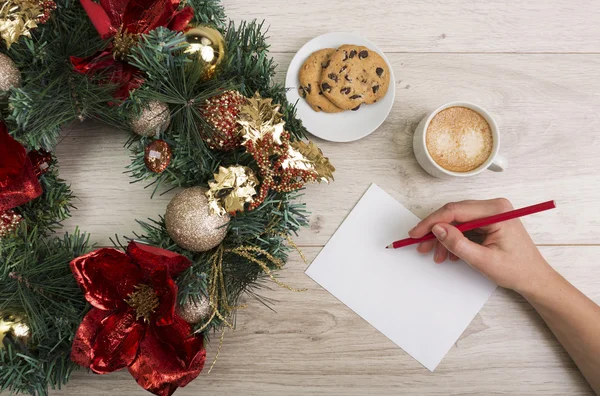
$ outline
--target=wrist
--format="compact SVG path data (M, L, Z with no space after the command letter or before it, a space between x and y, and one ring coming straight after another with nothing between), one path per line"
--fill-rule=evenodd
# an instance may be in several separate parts
M544 296L551 292L554 288L555 283L559 281L562 277L544 260L537 271L529 276L523 284L516 287L513 290L520 294L529 301L536 301L544 298Z

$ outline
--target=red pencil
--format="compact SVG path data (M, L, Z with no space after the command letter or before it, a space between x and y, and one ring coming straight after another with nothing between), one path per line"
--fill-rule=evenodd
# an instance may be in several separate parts
M554 201L549 201L538 204L483 218L470 221L460 224L456 226L462 233L472 230L493 224L544 211L555 208L556 206ZM415 244L436 238L434 234L430 232L423 237L419 238L409 238L396 241L386 247L387 248L395 249Z

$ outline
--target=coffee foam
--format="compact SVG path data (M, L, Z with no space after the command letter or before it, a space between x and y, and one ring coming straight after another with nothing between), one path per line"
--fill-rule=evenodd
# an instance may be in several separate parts
M469 172L481 166L490 156L493 148L493 138L491 129L488 123L479 113L464 107L450 107L436 114L428 126L426 134L426 145L429 153L436 163L445 169L456 172Z

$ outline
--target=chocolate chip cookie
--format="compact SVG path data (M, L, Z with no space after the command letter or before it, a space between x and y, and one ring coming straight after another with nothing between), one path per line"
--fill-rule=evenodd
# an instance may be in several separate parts
M330 55L334 53L335 49L326 48L312 53L304 63L301 68L299 74L299 79L300 83L299 92L301 97L305 98L309 105L316 111L322 111L328 113L335 113L343 111L326 98L320 88L321 77L322 73L323 65L326 65L329 60Z
M366 47L354 45L343 45L334 53L330 55L329 62L324 65L321 78L321 90L330 101L339 108L346 110L357 110L363 103L372 104L384 97L387 92L390 82L390 75L388 65L380 55Z

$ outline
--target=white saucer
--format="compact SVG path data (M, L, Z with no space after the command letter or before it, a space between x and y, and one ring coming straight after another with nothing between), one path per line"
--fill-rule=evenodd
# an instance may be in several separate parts
M389 61L381 50L372 42L358 35L347 33L329 33L315 38L304 45L295 55L288 69L286 78L287 98L290 103L297 103L297 114L302 120L304 125L310 133L325 140L336 142L348 142L360 139L374 132L385 120L391 111L395 97L395 77ZM379 53L387 62L390 72L390 85L386 96L378 102L372 105L362 105L358 111L347 111L340 113L329 114L322 112L315 112L299 94L298 90L299 84L298 75L301 67L310 54L320 49L327 48L336 48L345 44L353 44L367 47Z

